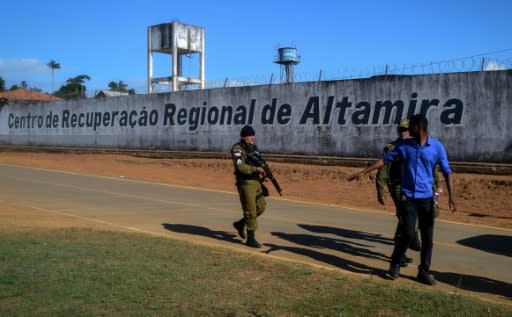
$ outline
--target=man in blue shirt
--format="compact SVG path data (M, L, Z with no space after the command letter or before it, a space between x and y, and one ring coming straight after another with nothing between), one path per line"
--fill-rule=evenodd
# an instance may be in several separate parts
M395 245L388 274L391 279L397 279L400 273L400 260L405 253L414 236L416 217L418 220L422 243L420 264L417 277L418 281L428 285L435 285L435 280L429 273L431 261L433 244L434 214L433 184L436 165L439 165L444 176L448 193L449 206L452 211L456 210L454 196L452 171L449 165L446 151L442 143L428 136L428 122L424 115L415 115L409 119L409 129L412 138L399 142L394 149L389 152L382 158L369 167L348 177L349 182L373 171L398 158L402 159L401 198L401 207L403 215L403 234Z

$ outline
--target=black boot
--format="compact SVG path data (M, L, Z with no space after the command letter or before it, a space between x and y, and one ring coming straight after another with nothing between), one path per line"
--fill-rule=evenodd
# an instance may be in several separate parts
M422 283L431 286L436 285L436 281L432 275L420 268L419 269L417 277L417 280Z
M255 238L255 232L253 231L249 231L248 229L247 234L247 238L246 245L255 248L261 248L262 246Z
M234 228L236 229L239 235L242 239L246 239L245 228L245 222L243 218L238 221L233 223Z
M400 262L400 266L403 267L407 267L408 265L408 264L413 262L413 259L406 256L406 254L404 254L401 259Z

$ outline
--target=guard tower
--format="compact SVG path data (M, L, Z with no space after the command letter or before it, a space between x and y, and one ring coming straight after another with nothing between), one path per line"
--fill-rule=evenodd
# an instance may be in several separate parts
M205 83L204 60L204 29L200 27L181 23L174 21L174 22L152 26L148 27L148 43L147 60L148 82L148 93L151 94L155 84L171 85L173 91L179 91L183 86L196 84L199 85L200 89L204 89ZM153 78L153 52L171 55L172 63L171 76ZM184 55L189 56L196 53L199 54L199 73L197 78L187 77L183 77L182 68L182 60Z
M275 58L274 63L280 64L280 82L292 83L294 80L294 66L300 62L300 57L297 52L297 48L288 47L278 48L278 56Z

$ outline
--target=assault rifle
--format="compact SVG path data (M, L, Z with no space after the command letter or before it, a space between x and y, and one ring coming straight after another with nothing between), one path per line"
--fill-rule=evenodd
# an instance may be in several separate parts
M270 168L259 152L255 151L248 155L249 159L259 167L263 168L265 172L265 178L269 179L280 196L282 196L282 190L276 178L274 177Z

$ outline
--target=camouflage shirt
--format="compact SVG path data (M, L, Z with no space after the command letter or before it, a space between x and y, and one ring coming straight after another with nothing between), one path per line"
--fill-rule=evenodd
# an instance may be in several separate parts
M378 170L376 177L376 186L379 196L384 196L385 192L385 188L388 186L400 186L401 172L401 160L395 160L385 165ZM394 149L396 145L401 139L399 138L394 141L388 144L384 148L384 154Z
M233 162L234 168L234 173L237 180L241 178L241 179L248 180L250 179L259 180L260 177L257 171L257 166L249 159L249 155L253 152L258 150L257 149L256 145L250 146L245 143L245 142L241 141L232 146L231 150L231 154Z

